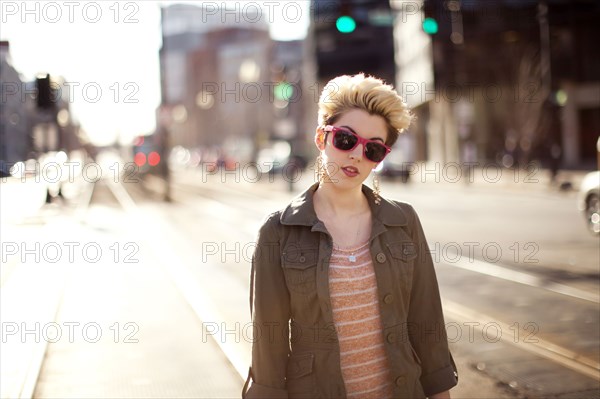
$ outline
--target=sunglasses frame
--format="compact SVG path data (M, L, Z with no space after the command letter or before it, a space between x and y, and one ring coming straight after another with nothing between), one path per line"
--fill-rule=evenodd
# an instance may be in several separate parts
M382 162L385 157L390 153L392 149L388 146L382 142L378 140L373 140L364 138L352 131L346 128L339 127L328 125L323 127L323 131L327 133L332 133L332 143L333 147L340 151L349 152L354 150L359 144L363 144L363 154L366 159L372 162L378 163ZM353 147L347 150L336 147L334 143L334 138L338 131L348 132L353 135L357 138L357 141ZM367 143L374 143L380 145L384 147L386 152L383 157L380 161L375 161L371 159L367 156Z

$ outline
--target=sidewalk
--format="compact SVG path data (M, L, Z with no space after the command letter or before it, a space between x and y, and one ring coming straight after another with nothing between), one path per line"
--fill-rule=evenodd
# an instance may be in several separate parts
M2 314L2 323L24 327L35 332L22 335L24 329L2 339L2 398L29 397L34 386L33 398L151 398L219 398L239 397L243 382L211 336L204 331L202 322L173 284L163 260L170 248L159 248L140 233L141 228L131 216L119 209L92 205L84 226L64 217L54 219L42 228L38 225L20 226L19 241L27 240L28 248L39 242L41 248L59 245L64 249L67 242L78 243L71 260L65 250L58 262L46 262L48 254L41 253L42 263L31 262L33 255L21 264L19 255L14 255L18 263L2 283L2 307L15 311ZM15 240L14 227L3 223L3 242ZM31 345L37 347L37 367L14 367L24 363L36 363ZM8 392L4 387L28 385L29 389ZM47 345L41 370L40 348ZM46 308L45 317L40 318L38 308ZM80 249L86 245L91 248L85 256ZM161 257L155 256L158 249L168 251ZM45 291L36 289L32 283L49 289ZM31 306L26 307L20 302L27 298ZM53 300L47 291L54 293Z
M458 190L467 189L472 191L479 190L491 192L493 191L512 194L541 196L554 195L572 195L578 191L581 183L588 171L561 170L557 174L553 183L551 179L551 172L547 169L532 167L521 169L510 169L497 167L492 164L483 164L470 168L459 169L459 163L420 163L414 164L407 184L415 188L432 188L448 190ZM381 177L382 185L392 184L400 186L404 184L398 179ZM367 178L366 183L371 185L371 179Z
M517 169L500 168L491 164L478 164L473 167L460 169L459 163L419 163L413 164L413 170L410 175L410 184L439 185L449 188L455 188L468 187L481 189L502 190L509 190L515 192L528 193L574 191L578 191L581 182L588 171L568 170L559 170L553 183L550 170L533 165L525 168Z
M24 182L20 179L11 177L9 178L0 178L0 215L3 224L18 221L35 215L45 202L47 185L40 179L37 182L35 178L26 179Z

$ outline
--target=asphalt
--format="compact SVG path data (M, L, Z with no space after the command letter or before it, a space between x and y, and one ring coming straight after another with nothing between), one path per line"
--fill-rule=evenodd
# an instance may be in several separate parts
M56 207L46 207L44 218L28 215L17 215L2 224L3 263L1 284L2 349L0 353L1 398L232 398L239 397L243 382L239 358L234 362L217 337L206 330L208 324L217 322L209 309L201 309L215 303L228 304L233 295L205 284L183 288L185 277L173 262L168 233L160 227L168 224L168 209L160 216L161 222L140 222L139 215L119 208L113 199L113 206L92 207L83 214L73 207L69 217L61 216ZM534 354L521 351L508 343L500 342L493 345L480 341L468 345L450 344L460 372L459 386L452 390L452 398L501 398L524 397L600 398L596 381L558 397L559 386L578 376ZM73 261L64 254L57 262L48 262L48 255L39 260L31 256L6 256L6 243L56 244L64 248L67 242L87 243L102 250L98 261L77 252ZM560 182L569 181L575 190L585 172L561 172L558 176L559 183L551 183L545 171L539 171L539 181L532 185L507 179L492 183L483 177L470 184L481 189L538 190L560 190ZM3 205L18 202L26 190L36 194L39 189L11 181L2 183L1 192ZM540 362L550 368L536 380L525 380L519 376L530 365ZM212 304L194 302L190 294L195 288L209 290L217 296ZM286 191L286 182L277 182L277 188ZM508 354L505 362L498 361L498 354ZM548 377L557 375L566 378L561 382ZM106 195L107 190L99 190L95 195ZM37 194L27 200L36 203ZM455 321L450 314L446 321ZM19 223L25 217L29 222Z

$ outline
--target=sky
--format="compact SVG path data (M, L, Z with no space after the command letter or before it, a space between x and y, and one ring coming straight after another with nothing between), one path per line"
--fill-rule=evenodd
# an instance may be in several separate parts
M220 5L225 1L62 1L0 1L0 40L9 40L12 64L25 81L32 81L39 72L63 76L70 92L72 115L82 126L93 143L101 145L109 144L117 140L127 144L135 135L151 133L155 126L156 109L160 103L160 78L158 52L161 45L160 7L174 3ZM308 25L308 0L298 0L294 2L297 7L284 7L289 1L270 1L266 7L263 1L227 1L228 6L237 6L239 10L259 4L263 7L262 18L269 22L271 37L277 40L304 39ZM300 10L302 15L294 16L296 10ZM289 23L290 17L294 19L294 23Z

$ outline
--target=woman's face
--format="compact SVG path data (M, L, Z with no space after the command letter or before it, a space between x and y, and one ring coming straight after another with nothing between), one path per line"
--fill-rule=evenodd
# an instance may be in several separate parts
M335 148L332 144L332 133L327 133L327 141L324 146L325 132L318 127L315 141L321 153L329 180L339 187L349 188L361 185L373 169L377 166L376 162L371 161L365 157L363 144L358 144L352 151L342 151ZM385 119L378 115L372 115L361 109L352 109L342 114L333 125L337 127L343 127L366 139L377 140L385 143L387 136L387 131Z

